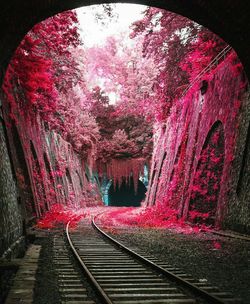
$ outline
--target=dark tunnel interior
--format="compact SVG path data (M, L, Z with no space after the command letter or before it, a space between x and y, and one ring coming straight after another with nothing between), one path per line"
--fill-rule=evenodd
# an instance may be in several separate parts
M128 207L129 206L133 206L138 207L144 199L145 198L145 194L147 190L144 184L139 180L138 179L138 184L137 191L135 191L134 186L133 178L131 178L129 183L127 183L124 179L122 182L119 188L118 183L114 188L114 184L112 183L109 189L109 206L124 206Z

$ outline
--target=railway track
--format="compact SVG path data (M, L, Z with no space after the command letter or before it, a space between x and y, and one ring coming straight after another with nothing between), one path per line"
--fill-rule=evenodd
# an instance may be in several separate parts
M94 304L96 303L92 300L86 287L82 281L82 275L75 266L70 255L66 244L63 237L55 236L53 240L53 246L54 256L53 258L55 266L54 267L57 273L57 283L59 288L59 292L61 296L61 302L59 303L66 304Z
M82 224L78 229L70 230L70 222L67 224L66 231L67 240L74 254L92 285L99 295L101 303L125 304L170 303L176 304L203 303L240 303L238 299L233 298L231 294L219 291L219 289L210 285L203 281L196 281L190 276L179 269L163 262L142 252L136 252L124 246L105 233L93 220L92 227L88 224ZM92 303L87 297L80 299L80 294L83 293L78 285L79 290L71 286L75 294L79 293L79 298L69 297L75 302L69 302L65 301L65 303Z

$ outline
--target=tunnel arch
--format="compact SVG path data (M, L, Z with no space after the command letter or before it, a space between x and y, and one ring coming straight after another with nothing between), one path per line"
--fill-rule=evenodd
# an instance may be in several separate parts
M40 167L36 151L33 143L31 139L30 141L30 149L32 154L33 160L34 158L37 167Z
M202 148L194 177L189 207L188 219L195 223L204 224L214 226L216 221L216 216L220 192L220 188L223 172L225 153L225 142L223 125L221 121L216 121L213 125L208 133Z
M71 175L68 168L66 168L66 176L70 184L73 184L72 180Z
M147 189L143 182L139 179L138 182L138 186L136 191L134 188L134 182L132 177L131 176L129 182L127 182L124 178L119 186L117 182L115 186L114 187L114 183L112 180L108 185L109 187L107 193L108 191L108 205L111 206L120 206L118 207L125 206L132 206L137 207L141 205L141 203L145 198L145 196Z
M87 173L85 173L85 177L87 182L90 182L90 179Z
M249 19L242 16L249 16L249 8L244 3L236 2L229 3L225 0L210 2L195 0L191 2L179 0L172 0L166 1L156 0L152 1L144 0L135 0L133 1L123 1L123 3L138 4L161 8L170 11L188 18L209 29L223 39L235 49L244 65L246 71L249 76L250 72L250 59L248 55L250 47L247 47L244 41L247 41L250 28L250 24L246 21ZM28 0L24 3L17 0L10 0L11 4L2 3L0 9L0 37L3 37L0 41L0 50L2 55L0 59L0 83L2 83L7 66L15 50L28 31L36 24L56 14L69 10L91 5L110 3L120 3L120 1L98 1L76 0L71 1L67 0L58 1L54 0L46 0L41 3L35 3L31 0ZM4 45L8 45L7 49Z

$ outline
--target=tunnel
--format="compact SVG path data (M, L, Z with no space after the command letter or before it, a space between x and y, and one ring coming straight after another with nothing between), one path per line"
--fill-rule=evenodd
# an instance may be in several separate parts
M124 179L119 187L118 182L114 188L114 183L112 183L109 189L108 194L109 202L109 206L120 206L118 207L125 206L130 206L139 207L144 199L145 198L145 194L147 190L144 184L139 180L138 179L138 184L137 191L135 191L134 186L133 178L130 178L130 182L128 184Z
M247 284L250 270L246 271L246 264L250 257L250 245L242 242L250 239L250 191L249 99L250 93L246 72L249 77L250 61L248 40L250 7L243 1L190 1L172 0L151 2L157 7L118 9L119 1L112 7L100 1L68 0L21 1L11 0L1 5L0 67L0 132L0 303L82 303L111 302L118 299L120 303L162 303L173 301L203 302L210 303L226 301L248 303L250 294ZM150 271L122 250L121 244L116 248L108 243L113 236L151 263L167 268L169 274L185 285L174 286L177 292L166 293L166 279L162 271ZM90 281L80 275L83 270L72 263L73 254L78 252L79 267L86 262L92 277ZM104 299L96 295L95 286L91 287L92 278L104 283L99 290ZM107 231L102 235L111 236L107 243L97 235L94 226ZM82 5L87 6L85 12L65 11ZM186 288L191 280L197 288L197 296L193 288ZM151 4L145 0L132 2L140 4ZM88 17L88 10L92 12L93 22ZM101 4L101 10L89 4ZM117 29L109 29L119 22ZM99 33L107 33L104 40ZM127 26L120 28L125 19ZM224 286L229 292L220 291ZM225 41L214 35L219 34ZM242 60L242 65L234 49Z

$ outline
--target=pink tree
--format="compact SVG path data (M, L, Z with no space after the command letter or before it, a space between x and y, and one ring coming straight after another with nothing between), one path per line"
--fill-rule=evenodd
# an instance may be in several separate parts
M3 86L3 89L11 106L11 115L15 117L15 110L20 111L21 115L31 118L39 113L43 119L48 120L50 116L56 112L58 101L58 91L67 90L72 87L77 80L77 76L79 73L78 65L74 57L71 56L70 49L78 46L80 42L76 24L76 13L68 11L50 18L36 25L25 37L16 51L9 65ZM13 92L17 92L16 96L13 96Z
M188 85L190 80L202 70L218 53L226 44L214 34L190 20L186 18L167 11L149 7L146 11L143 19L138 21L133 24L133 30L131 34L131 38L142 37L143 41L143 56L147 58L152 58L159 71L157 82L154 87L154 91L157 97L158 105L156 109L158 121L165 121L174 102L180 98L184 90Z
M139 37L136 41L137 45L133 42L133 46L129 46L127 40L130 38L124 37L117 38L111 37L103 47L94 47L88 50L87 51L88 64L87 77L88 81L93 87L101 82L102 86L107 94L114 93L116 97L116 105L117 113L124 114L135 114L142 113L151 119L154 115L153 110L156 105L156 96L154 93L153 88L157 81L158 70L151 58L144 58Z

